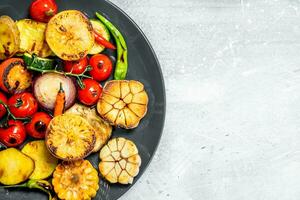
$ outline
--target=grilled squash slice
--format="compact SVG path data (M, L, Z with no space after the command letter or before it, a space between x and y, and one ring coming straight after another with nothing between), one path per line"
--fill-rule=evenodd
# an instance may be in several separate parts
M23 19L19 21L17 21L17 26L19 30L20 34L20 40L21 40L20 44L19 53L24 53L26 52L30 54L35 54L39 56L40 57L46 57L51 56L52 52L45 40L45 37L46 23L39 22L29 19Z
M18 51L20 43L20 36L19 31L14 21L8 16L1 16L0 19L0 60L3 60L11 57Z
M90 22L84 14L79 11L75 10L67 10L59 13L50 19L47 26L46 33L46 40L48 44L54 53L59 57L64 60L72 61L74 60L78 60L86 56L93 46L95 42L93 32L93 28Z
M95 31L103 37L108 41L110 40L110 34L108 30L104 24L103 24L98 20L92 19L90 21L93 27L94 32ZM94 42L94 44L92 48L89 52L89 54L93 54L91 55L97 54L101 52L105 49L105 47L101 45L96 42Z
M100 150L100 149L107 141L111 136L112 131L112 127L99 116L98 115L95 108L90 108L80 104L74 104L71 108L66 111L65 113L76 114L81 116L86 119L89 123L95 130L95 139L96 137L95 144L92 152L96 152Z
M97 110L100 115L103 119L107 121L111 124L122 128L131 129L137 127L140 121L145 115L147 111L148 97L143 84L137 81L133 80L114 80L106 83L104 87L101 95L97 104Z
M53 118L48 126L46 134L46 144L50 152L56 157L60 159L69 161L70 160L76 160L81 159L85 157L90 154L94 147L95 139L95 131L93 127L88 123L88 121L78 115L70 114L64 114Z
M35 167L34 162L31 158L27 156L18 150L14 148L8 148L8 149L1 151L0 152L0 183L4 184L5 185L12 185L20 183L28 179Z
M58 194L59 199L74 200L88 200L96 196L97 192L99 188L99 180L97 171L91 164L88 160L79 160L72 162L67 162L65 161L58 165L53 175L52 183L54 187L54 191Z
M112 183L131 184L135 176L139 173L139 169L141 164L141 159L138 153L138 150L135 144L130 140L120 137L119 138L115 138L109 141L108 144L103 147L100 152L100 158L101 160L99 164L99 171L108 181Z
M30 157L34 162L35 164L35 168L33 172L30 176L31 177L28 178L37 180L41 179L44 179L50 176L53 172L58 163L58 159L52 156L49 152L45 144L45 140L40 140L38 141L32 141L28 143L23 147L21 151L26 155Z

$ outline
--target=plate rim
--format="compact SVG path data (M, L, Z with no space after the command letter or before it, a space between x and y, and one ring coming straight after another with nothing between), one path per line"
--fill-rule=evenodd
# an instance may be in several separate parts
M162 126L159 136L157 145L154 149L153 153L150 158L148 163L146 164L144 169L141 173L136 179L134 184L129 185L128 189L117 198L119 199L126 193L131 190L131 189L138 181L144 174L147 170L149 166L157 152L157 150L161 142L161 139L164 131L166 118L166 107L167 109L166 93L164 77L163 75L161 66L155 51L146 35L145 34L135 21L123 10L118 6L112 2L108 0L104 0L105 2L109 4L120 12L127 18L128 18L131 23L136 27L141 34L142 35L151 51L158 66L158 71L160 75L162 83L162 90L163 102L164 106L163 107Z

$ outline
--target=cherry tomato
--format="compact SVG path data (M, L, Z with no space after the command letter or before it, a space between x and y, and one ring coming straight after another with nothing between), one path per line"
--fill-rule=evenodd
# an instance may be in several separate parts
M84 88L79 88L78 91L78 97L80 102L87 105L93 105L98 102L99 97L102 92L102 88L100 84L96 81L91 79L85 79L82 81L84 85Z
M25 93L16 94L9 98L8 103L9 108L12 114L16 117L23 118L28 117L32 115L37 112L38 106L36 99L35 99L31 93L23 92Z
M58 12L58 8L56 3L55 0L35 0L31 3L30 8L30 14L31 18L37 21L44 22L48 22L52 16L53 17Z
M42 112L36 112L32 117L31 121L27 124L25 125L26 131L28 134L34 138L39 139L41 139L45 137L45 135L49 122L50 124L51 118L49 114Z
M18 146L23 143L26 138L26 131L24 126L22 122L21 121L9 120L8 123L8 127L6 128L0 128L0 141L5 145L8 147L14 147Z
M0 119L5 115L7 111L6 110L5 106L1 104L0 105ZM7 99L5 95L1 92L0 93L0 99L3 103L7 104Z
M80 60L76 61L65 61L64 64L64 71L68 72L72 72L74 74L79 74L83 73L85 69L86 69L88 65L88 61L87 57L85 57Z
M90 74L93 78L94 80L101 81L108 79L112 71L112 63L109 57L103 54L97 54L93 56L92 56L89 62L90 66L91 64L92 69L90 72Z

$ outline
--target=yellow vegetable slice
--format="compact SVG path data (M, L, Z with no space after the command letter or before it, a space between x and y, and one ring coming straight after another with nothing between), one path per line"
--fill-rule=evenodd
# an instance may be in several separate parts
M94 44L93 28L90 22L84 14L79 11L75 10L67 10L59 13L50 19L47 26L46 33L46 40L52 51L59 57L64 60L72 61L74 60L78 60L86 56Z
M95 129L95 135L96 139L95 144L92 152L96 152L100 150L100 149L107 141L111 136L112 131L112 127L100 117L97 113L95 108L90 108L80 104L74 104L72 107L65 112L66 113L74 114L79 115L87 120L91 126Z
M26 155L33 159L35 164L35 168L33 172L30 176L29 178L38 180L40 179L44 179L50 176L53 172L58 163L58 159L52 156L48 150L43 139L38 141L33 141L28 143L23 147L21 151Z
M39 56L40 57L46 57L51 56L52 52L45 40L45 32L47 24L45 23L39 22L29 19L24 19L17 21L17 23L16 23L20 33L20 44L19 53L24 53L26 52L30 54L35 54Z
M49 151L56 157L63 160L76 160L84 158L91 153L94 147L95 139L95 131L93 127L89 124L87 120L82 117L78 115L72 114L64 114L53 118L48 126L46 134L46 144Z
M14 21L8 16L1 16L0 19L0 60L3 60L11 57L18 51L20 43L20 34L18 29Z
M22 182L28 179L35 167L34 162L31 158L27 156L18 150L14 148L10 148L0 152L0 183L4 184L5 185L14 185Z

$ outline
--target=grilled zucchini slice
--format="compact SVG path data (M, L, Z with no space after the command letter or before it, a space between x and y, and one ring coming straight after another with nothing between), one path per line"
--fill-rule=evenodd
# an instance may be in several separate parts
M17 26L19 30L20 34L20 41L21 39L19 53L24 53L26 52L30 54L35 54L39 56L40 57L46 57L51 56L52 52L45 40L45 37L46 23L39 22L29 19L24 19L17 21Z
M20 34L18 29L14 21L8 16L1 16L0 19L0 60L3 60L11 57L18 51L20 43Z
M93 28L90 22L84 14L79 11L75 10L67 10L59 13L53 17L51 19L48 23L46 31L46 40L52 51L61 59L69 61L78 60L86 56L93 46L94 42Z
M94 31L95 31L103 37L108 41L110 40L110 34L108 30L105 25L100 22L100 21L94 19L90 20L90 21L93 27ZM105 49L105 47L101 45L96 42L94 42L94 44L92 48L89 52L89 54L93 54L91 55L97 54L101 52Z

